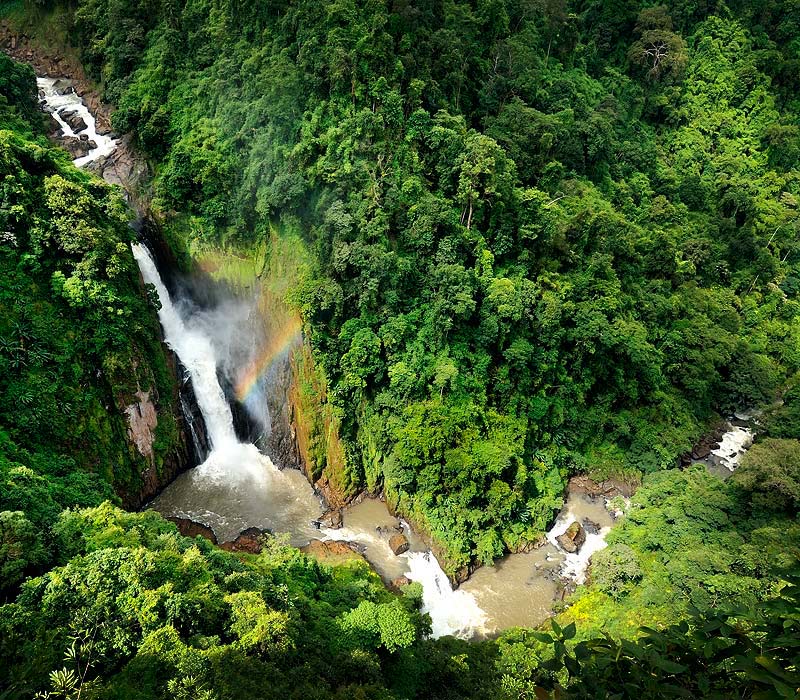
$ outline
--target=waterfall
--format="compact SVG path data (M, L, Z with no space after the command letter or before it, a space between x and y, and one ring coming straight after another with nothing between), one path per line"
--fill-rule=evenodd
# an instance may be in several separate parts
M267 519L266 524L286 528L301 541L310 539L309 523L319 511L319 503L314 500L310 486L296 470L279 471L252 443L239 443L234 430L233 416L217 377L217 361L213 346L202 330L192 327L191 319L184 320L173 303L147 247L133 243L133 252L145 281L155 286L161 306L158 314L166 341L190 373L198 404L205 419L212 450L206 462L179 478L175 485L191 479L190 487L174 501L168 500L173 487L168 487L154 504L158 510L200 521L211 526L220 538L233 536L253 523L253 518ZM423 610L431 615L433 636L452 635L468 638L483 631L486 616L470 593L454 590L431 551L406 554L411 577L423 585ZM348 532L344 530L326 533L334 538L377 541L373 532L366 530ZM381 541L386 556L393 556L386 543Z
M432 623L432 636L436 638L447 635L468 639L486 631L487 614L483 611L472 594L462 590L453 590L450 582L431 551L408 553L409 578L422 584L423 590L423 603L422 610L430 615Z
M234 429L232 412L217 378L217 362L214 350L208 338L200 331L187 326L176 309L162 280L149 250L143 244L132 245L134 256L140 268L144 281L155 286L161 306L158 314L167 344L173 350L190 373L197 401L206 423L212 450L221 450L238 444Z
M253 443L240 442L235 433L233 416L217 376L217 354L210 338L192 315L184 319L168 293L148 248L135 242L131 247L145 282L155 287L161 306L158 313L166 342L190 374L197 404L205 420L211 451L204 463L180 476L155 498L151 506L166 516L185 517L210 526L221 541L235 538L244 529L255 526L273 531L288 532L294 544L306 544L315 531L310 522L320 514L321 506L310 485L299 470L280 471Z

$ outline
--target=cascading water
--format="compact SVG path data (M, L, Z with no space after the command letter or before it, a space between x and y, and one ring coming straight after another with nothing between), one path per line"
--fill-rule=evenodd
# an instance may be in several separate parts
M584 583L590 560L592 555L606 547L606 537L612 528L610 522L606 525L602 526L595 532L586 532L585 541L578 551L570 553L564 552L564 559L560 573L563 578L573 581L577 584ZM552 528L546 535L547 541L555 548L560 548L557 538L566 532L571 523L582 521L581 514L577 513L573 503L568 503L561 512Z
M161 306L159 314L166 342L175 352L191 376L198 405L204 417L212 450L205 462L196 468L184 473L153 501L152 507L166 516L184 517L201 522L213 528L220 540L234 539L243 529L254 526L275 531L288 532L293 543L306 544L315 531L309 522L320 513L322 507L302 473L293 470L281 471L251 443L240 443L235 434L232 414L217 377L217 359L213 345L202 330L192 325L191 318L184 320L173 303L147 247L134 243L133 252L145 281L155 287Z
M141 244L133 244L133 253L141 271L144 280L155 287L161 306L158 315L168 344L173 349L189 372L192 378L198 403L205 419L210 441L213 449L223 449L237 443L231 411L217 379L217 364L214 351L207 337L194 329L188 328L178 313L159 274L154 261L146 247Z
M363 548L364 554L376 570L388 581L404 575L423 586L423 611L431 616L433 637L452 635L467 639L486 633L487 612L482 610L473 594L464 590L454 590L436 558L423 542L406 523L402 523L403 532L411 545L411 550L396 557L389 545L388 537L397 531L397 519L389 514L385 503L372 499L367 499L347 509L345 527L338 529L325 529L323 533L327 539L354 542Z
M406 555L409 567L408 575L411 580L420 582L423 587L423 611L429 613L432 623L432 636L436 638L446 635L451 635L466 639L482 634L486 631L487 614L479 605L475 597L465 590L454 590L433 554L428 551L410 553Z
M61 115L64 111L75 111L85 124L87 128L79 135L85 135L90 142L94 142L96 147L90 150L86 155L76 159L72 162L78 167L82 167L104 156L111 154L117 146L117 141L106 134L98 134L96 127L96 120L79 96L71 88L65 91L56 87L57 79L38 77L37 85L47 106L52 110L51 114L58 123L66 137L75 138L79 136Z

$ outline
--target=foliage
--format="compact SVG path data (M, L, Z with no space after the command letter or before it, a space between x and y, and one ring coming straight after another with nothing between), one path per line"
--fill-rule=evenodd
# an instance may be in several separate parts
M33 71L0 55L0 391L4 398L0 406L0 516L3 520L0 597L14 591L25 575L40 570L59 556L50 530L64 507L96 505L116 492L126 500L135 500L142 486L141 474L148 465L127 441L124 407L133 402L136 390L149 391L159 412L161 434L168 436L174 389L159 340L158 325L145 296L129 245L132 236L126 209L119 194L109 186L75 169L64 152L48 146L40 131ZM159 466L177 445L174 436L155 445L155 467Z
M765 507L780 510L800 510L800 441L793 439L781 439L769 438L755 444L743 458L741 466L734 473L732 481L745 490L753 493L753 501Z
M145 0L80 0L71 32L89 65L117 103L116 126L130 130L157 164L156 206L208 244L268 242L276 220L289 235L303 234L313 265L294 293L327 390L326 399L345 446L346 465L315 466L348 493L381 489L443 548L448 572L534 541L550 521L568 473L584 466L588 454L604 455L604 475L671 468L717 412L770 401L798 366L798 191L797 151L796 12L781 0L769 14L757 3L735 2L726 10L684 3L516 2L274 2L245 7L238 1L155 3Z
M124 448L111 408L140 386L168 401L155 323L138 286L121 200L105 186L74 169L36 134L30 72L0 59L0 388L7 399L0 407L0 573L8 602L0 606L0 694L13 699L45 694L127 698L268 698L793 697L798 687L797 398L791 388L738 474L726 483L700 469L672 469L715 413L772 401L800 368L798 239L800 72L797 5L788 1L711 3L578 0L385 2L78 0L71 32L117 109L115 127L131 131L155 167L156 212L208 246L240 242L255 248L279 230L303 237L311 263L293 293L322 376L325 430L338 425L344 447L342 490L377 489L440 544L449 573L532 543L552 519L570 472L646 474L627 515L593 565L592 578L547 630L514 630L482 643L429 639L417 589L396 598L361 561L330 569L273 540L259 556L237 556L183 537L154 513L127 514L102 499L136 487L139 463Z
M607 537L609 547L592 557L591 584L577 594L562 619L580 623L582 636L603 630L620 637L630 637L642 625L661 628L688 617L695 610L705 612L735 609L754 609L775 596L782 585L784 572L797 571L800 552L800 527L792 501L773 498L770 504L757 489L771 483L768 479L747 486L762 469L771 474L770 462L758 463L766 440L750 449L748 475L740 480L739 469L725 482L700 467L683 470L669 470L647 476L634 496L623 520Z

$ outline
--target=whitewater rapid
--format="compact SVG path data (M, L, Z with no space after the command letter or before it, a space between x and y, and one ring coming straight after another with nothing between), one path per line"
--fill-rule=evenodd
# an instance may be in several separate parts
M111 154L119 143L109 135L98 134L95 117L84 103L80 96L75 93L73 89L59 90L55 87L57 79L37 77L37 87L43 95L44 102L53 110L51 114L60 126L65 137L72 138L78 138L86 135L89 141L93 141L96 146L85 155L72 161L75 166L82 167L100 158ZM81 117L87 128L78 134L70 126L61 115L67 111L74 111Z

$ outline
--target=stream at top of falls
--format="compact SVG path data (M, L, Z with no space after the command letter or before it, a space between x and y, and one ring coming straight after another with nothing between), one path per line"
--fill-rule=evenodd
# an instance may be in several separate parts
M96 145L83 156L72 161L78 167L83 167L100 158L111 154L115 150L118 141L107 134L98 134L95 117L71 85L59 86L60 82L68 83L68 81L50 78L37 77L37 85L41 101L45 104L66 138L78 139L85 137L88 142L92 142ZM64 117L69 112L76 112L87 128L77 134Z
M184 517L211 527L220 541L231 540L250 526L288 535L291 544L301 547L314 538L355 542L373 567L387 582L404 575L423 586L423 611L431 615L433 636L454 635L465 639L489 635L514 626L536 627L552 615L553 604L564 590L564 583L582 583L586 577L591 555L605 546L605 537L613 525L614 516L606 499L570 492L563 509L540 547L526 553L508 555L491 566L480 568L455 591L430 550L414 531L389 513L385 503L369 497L345 509L342 529L317 529L314 524L324 507L304 475L297 469L280 469L253 444L237 438L232 411L218 378L222 354L194 309L174 303L146 246L133 243L133 253L145 282L153 285L160 301L159 317L166 341L190 375L198 406L204 418L211 449L204 463L180 475L149 504L166 517ZM113 152L118 142L96 132L94 117L77 94L58 90L54 79L37 79L41 96L67 138L78 138L60 114L66 109L75 109L87 126L88 136L98 146L73 162L80 167ZM732 470L753 437L747 429L734 425L721 438L715 454L726 470ZM568 554L558 540L575 521L582 524L586 538L579 550ZM411 546L407 552L395 556L388 540L400 528ZM248 333L246 327L227 332Z

